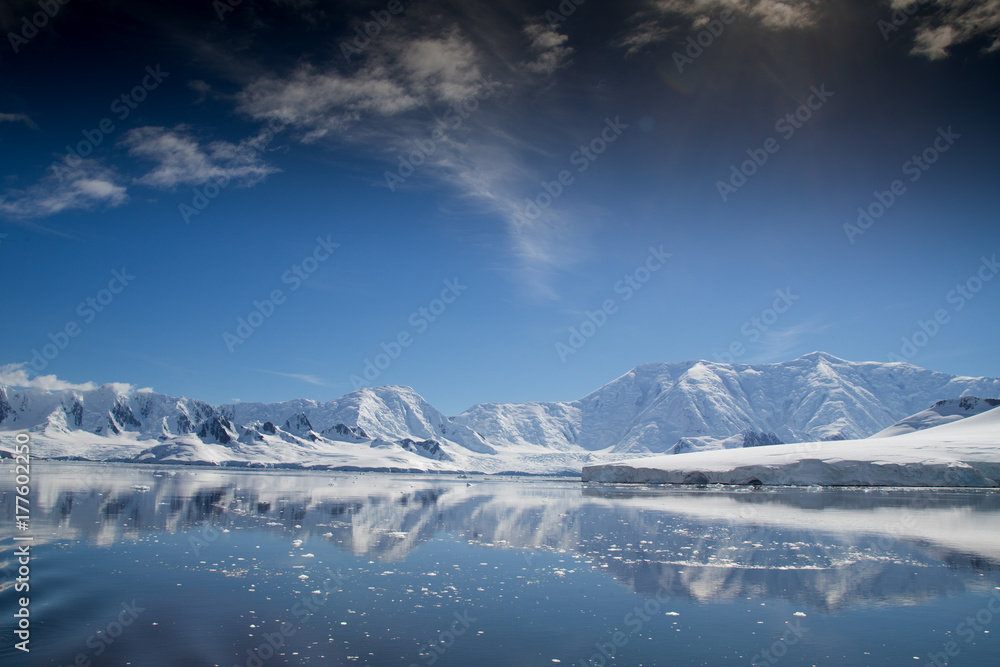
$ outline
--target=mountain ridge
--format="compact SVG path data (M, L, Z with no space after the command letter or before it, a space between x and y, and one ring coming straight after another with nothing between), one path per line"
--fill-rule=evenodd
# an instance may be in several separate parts
M91 390L51 391L0 386L0 445L9 443L15 431L28 430L37 441L36 456L247 465L347 466L421 470L568 472L583 465L616 458L824 440L866 438L942 400L966 397L1000 398L1000 378L956 376L923 369L904 362L850 362L823 352L813 352L793 360L772 364L726 364L706 360L641 364L574 402L481 403L452 418L441 413L409 386L395 385L359 389L327 402L299 398L271 404L255 402L212 405L203 401L110 384Z

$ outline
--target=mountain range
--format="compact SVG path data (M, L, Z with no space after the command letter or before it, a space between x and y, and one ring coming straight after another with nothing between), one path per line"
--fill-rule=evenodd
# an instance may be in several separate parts
M643 364L577 401L477 405L454 417L445 416L408 386L366 387L325 403L302 398L273 404L241 403L219 405L111 384L88 391L0 387L0 451L8 456L17 432L29 432L34 458L47 458L263 466L539 474L578 473L583 466L617 459L786 443L867 438L914 416L902 429L915 429L941 422L916 415L941 401L963 399L985 410L991 405L978 399L1000 399L1000 378L955 376L923 369L907 363L849 362L819 351L788 362L750 365L697 361ZM958 419L970 410L950 406L942 419Z

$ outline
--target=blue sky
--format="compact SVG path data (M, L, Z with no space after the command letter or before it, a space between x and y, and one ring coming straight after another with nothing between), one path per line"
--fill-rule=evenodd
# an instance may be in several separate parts
M409 384L445 413L455 414L478 402L576 399L643 362L700 359L771 363L820 349L850 360L908 359L918 365L955 374L1000 376L996 336L1000 307L998 198L1000 19L985 3L930 0L903 11L899 2L672 0L596 3L343 2L246 0L227 12L210 2L71 2L46 17L35 2L7 2L0 11L0 179L0 266L5 283L0 382L51 387L120 382L214 402L334 398L362 385Z

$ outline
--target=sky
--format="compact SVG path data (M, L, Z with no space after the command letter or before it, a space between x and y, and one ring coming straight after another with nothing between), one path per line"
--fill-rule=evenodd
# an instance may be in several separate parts
M0 384L58 389L116 382L216 403L335 398L365 385L409 385L445 414L456 414L477 403L577 399L642 363L696 360L770 364L820 350L854 361L904 361L951 374L1000 376L999 224L1000 8L994 0L670 0L495 2L260 0L192 2L9 0L0 14L0 272L3 282Z

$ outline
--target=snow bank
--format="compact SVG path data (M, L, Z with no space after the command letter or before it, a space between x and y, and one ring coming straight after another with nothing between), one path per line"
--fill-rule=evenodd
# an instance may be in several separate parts
M1000 487L1000 407L957 421L918 431L887 437L852 440L802 443L652 457L583 467L582 480L597 482L700 484L704 483L839 486L845 485L890 486Z

